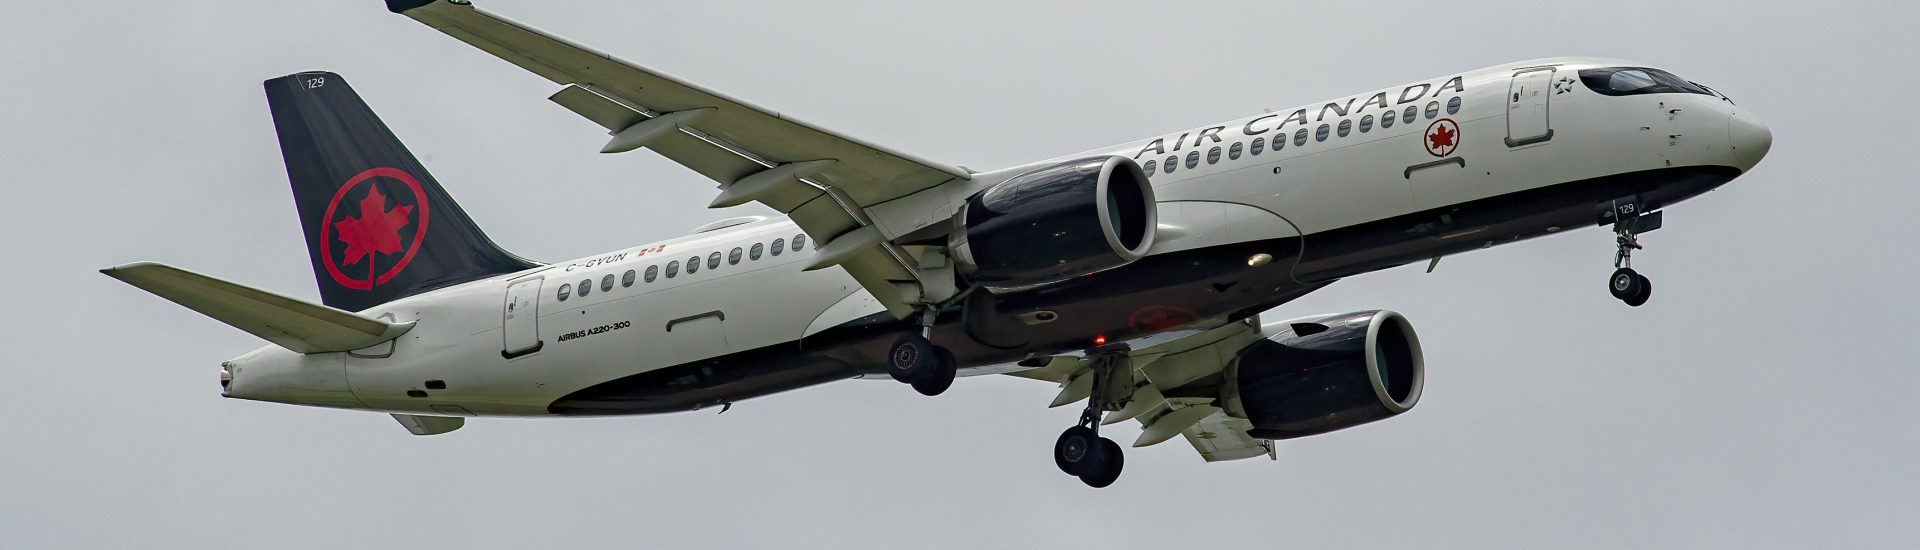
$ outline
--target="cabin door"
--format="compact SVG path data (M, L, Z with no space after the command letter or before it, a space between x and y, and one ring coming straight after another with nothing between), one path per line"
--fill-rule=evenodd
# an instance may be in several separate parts
M512 282L508 287L503 306L503 356L509 359L530 354L539 350L543 345L538 332L538 303L544 277L536 276Z
M1551 139L1554 133L1549 116L1550 112L1551 83L1556 70L1551 67L1523 70L1516 73L1512 79L1507 97L1507 120L1509 133L1505 143L1511 148L1545 142Z

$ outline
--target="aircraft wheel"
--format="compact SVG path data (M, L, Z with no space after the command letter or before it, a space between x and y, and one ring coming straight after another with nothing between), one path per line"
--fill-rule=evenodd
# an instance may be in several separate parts
M1106 438L1100 438L1100 454L1096 470L1092 473L1079 476L1082 481L1090 487L1099 488L1107 487L1116 481L1124 466L1124 454L1122 448L1113 440Z
M930 371L934 371L938 358L932 345L926 338L917 333L911 332L902 335L892 346L889 351L886 366L888 374L897 381L905 383L912 383L921 378L925 378Z
M1650 279L1639 275L1635 275L1638 289L1636 293L1622 300L1632 307L1638 307L1646 303L1650 298L1652 290Z
M1057 440L1054 449L1054 456L1057 466L1064 472L1070 475L1079 476L1095 471L1102 445L1101 441L1090 427L1076 426L1066 430Z
M952 354L943 348L934 347L934 363L924 376L911 382L912 387L920 393L926 396L938 396L952 386L957 374L957 363Z
M1640 289L1646 279L1630 268L1619 268L1610 277L1609 290L1614 298L1624 300L1628 300L1641 293Z

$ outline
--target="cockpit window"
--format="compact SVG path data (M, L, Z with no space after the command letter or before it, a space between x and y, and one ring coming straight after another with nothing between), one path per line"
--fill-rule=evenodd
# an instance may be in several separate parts
M1685 93L1715 95L1709 91L1671 73L1651 68L1613 67L1580 70L1579 74L1584 84L1597 93L1612 96L1622 96L1648 94Z

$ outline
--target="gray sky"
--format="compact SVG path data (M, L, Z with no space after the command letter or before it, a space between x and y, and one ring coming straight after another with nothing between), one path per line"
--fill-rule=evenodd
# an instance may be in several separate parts
M1414 265L1350 279L1268 314L1275 317L1390 307L1414 320L1428 353L1429 384L1418 408L1392 420L1280 445L1279 459L1206 464L1180 442L1133 451L1116 486L1092 491L1053 468L1048 447L1077 411L1045 408L1056 388L1012 377L969 377L935 400L893 383L849 381L743 402L730 412L588 420L477 420L450 436L413 438L386 416L219 399L215 366L263 342L93 272L108 265L150 258L300 296L316 295L259 81L302 70L340 71L500 244L551 261L675 236L703 222L758 210L705 211L712 182L651 154L597 155L605 133L545 99L555 86L397 15L375 2L189 2L14 2L0 19L0 167L7 173L3 283L10 290L0 347L0 547L483 547L584 545L633 547L1305 547L1490 548L1911 547L1920 532L1913 393L1920 375L1905 347L1913 338L1912 166L1916 140L1904 104L1920 80L1898 63L1920 54L1909 39L1920 8L1900 2L1713 2L1453 3L1145 2L683 2L481 0L482 7L813 122L945 162L990 169L1507 61L1558 55L1608 55L1643 60L1725 91L1773 127L1777 145L1756 172L1670 212L1637 264L1659 287L1648 307L1628 309L1604 293L1612 236L1597 228L1447 259L1433 275Z

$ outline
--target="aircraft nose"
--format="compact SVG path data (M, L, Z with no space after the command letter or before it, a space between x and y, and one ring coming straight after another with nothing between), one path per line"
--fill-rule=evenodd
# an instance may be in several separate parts
M1737 165L1743 172L1749 170L1759 163L1770 150L1772 143L1772 134L1769 128L1748 113L1736 110L1729 115L1728 130L1730 143Z

